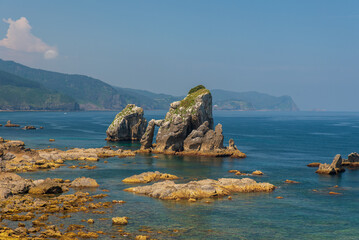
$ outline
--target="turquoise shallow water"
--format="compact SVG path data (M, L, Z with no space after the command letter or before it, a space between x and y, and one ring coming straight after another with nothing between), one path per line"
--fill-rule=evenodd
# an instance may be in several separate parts
M231 138L235 139L236 145L249 156L245 159L160 156L154 159L151 155L138 155L133 158L109 158L106 165L103 159L94 164L99 167L94 170L70 169L65 167L52 171L21 174L25 177L36 179L44 178L48 176L73 179L82 175L97 179L102 189L110 189L108 200L114 199L127 201L125 205L115 207L104 217L125 216L130 217L129 224L123 230L135 233L144 226L165 234L153 235L159 239L359 239L359 170L348 169L342 176L321 176L314 173L316 169L305 167L309 162L330 162L337 153L345 157L350 153L359 150L359 113L302 112L294 113L266 112L214 112L215 122L222 123L226 142ZM246 173L257 169L265 172L264 176L253 177L258 181L264 181L272 183L278 187L273 193L241 194L234 195L232 201L225 199L215 199L210 205L201 201L195 203L164 201L122 191L130 185L120 182L123 178L146 171L156 170L184 177L181 181L206 178L239 177L227 172L231 169L236 169ZM0 127L0 137L23 140L30 148L99 147L112 144L105 141L105 132L116 112L70 112L66 114L62 112L0 112L0 123L4 123L8 120L24 125L44 126L43 130L29 131ZM94 216L96 222L89 230L107 229L115 234L117 228L111 226L110 221L96 220L104 215ZM90 215L75 215L71 218L66 219L66 223L79 223L79 219L88 219ZM124 148L139 148L138 143L127 142L115 144ZM164 117L165 112L147 112L147 119ZM301 184L284 184L285 179L297 180ZM329 190L343 193L340 195L328 195ZM48 138L56 138L55 142L49 143ZM276 199L281 195L285 199ZM340 188L332 188L336 184Z

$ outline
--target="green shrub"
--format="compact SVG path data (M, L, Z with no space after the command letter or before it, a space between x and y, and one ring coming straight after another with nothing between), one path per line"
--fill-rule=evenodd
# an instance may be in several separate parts
M199 86L194 87L191 89L189 89L191 90L187 93L190 94L197 92L198 90L205 89L205 86L201 85L197 85Z

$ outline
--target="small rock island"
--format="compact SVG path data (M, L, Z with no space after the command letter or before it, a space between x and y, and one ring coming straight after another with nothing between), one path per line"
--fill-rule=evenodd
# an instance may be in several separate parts
M143 117L144 113L143 109L132 104L128 104L125 109L118 113L113 121L106 131L107 136L106 140L111 141L125 141L132 140L136 141L140 140L146 129L147 123L146 119Z
M229 142L229 146L225 147L223 144L224 137L222 131L222 125L218 124L214 129L212 110L212 96L209 90L202 85L198 85L190 90L188 94L183 100L172 103L164 119L160 120L153 119L148 122L143 116L143 109L132 104L127 105L125 109L117 115L107 131L107 140L113 141L132 140L140 140L141 144L141 148L138 152L148 152L164 154L222 157L228 156L238 158L246 158L245 154L238 150L232 138ZM159 127L156 138L155 135L155 127ZM157 143L153 143L154 136Z

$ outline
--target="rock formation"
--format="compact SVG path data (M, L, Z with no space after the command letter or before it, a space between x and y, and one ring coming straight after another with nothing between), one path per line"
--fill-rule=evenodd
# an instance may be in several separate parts
M213 130L209 128L209 121L205 121L199 128L192 131L187 137L184 141L184 151L191 151L195 150L204 152L208 151L212 151L218 149L222 149L224 148L223 144L222 125L218 124L215 129L216 130Z
M15 124L11 123L11 122L9 119L5 125L5 127L20 127L20 125L19 124Z
M158 131L156 138L156 150L161 151L183 151L183 144L186 137L194 130L201 126L206 121L208 121L208 127L212 129L213 128L212 107L212 98L210 92L202 86L190 91L188 95L181 101L172 103L168 112Z
M344 172L345 170L342 166L342 158L340 154L337 154L334 158L332 163L330 164L325 164L327 163L321 164L320 163L318 170L315 172L321 174L326 174L333 175L337 174L341 172Z
M233 139L230 143L230 147L226 148L223 145L222 125L218 124L213 130L212 103L212 97L210 91L200 84L199 86L191 89L186 97L180 101L172 103L168 112L164 120L151 120L141 140L141 151L150 151L157 153L191 155L222 156L245 157L245 154L242 153L235 147ZM153 146L152 141L154 136L155 126L160 126L156 138L156 144Z
M125 141L132 140L137 141L141 139L146 129L147 125L147 121L143 116L144 112L142 108L138 107L133 104L128 104L125 109L118 113L113 121L106 131L107 136L106 140L111 141Z
M71 183L71 187L78 188L94 188L99 187L99 184L95 181L97 180L89 178L83 177L79 178L77 178L73 181Z
M145 172L138 175L134 175L130 177L124 179L122 182L127 183L148 183L153 181L166 180L174 180L179 178L177 176L165 173L161 173L157 171L155 172Z
M348 155L348 159L343 159L342 165L347 166L352 166L356 167L359 166L359 154L355 152L353 153L352 153Z
M151 197L167 200L190 199L197 199L215 197L219 197L226 196L232 193L245 192L270 192L274 190L275 186L269 183L258 183L252 179L246 178L241 179L229 178L222 178L217 180L208 179L197 181L192 181L188 183L182 184L177 184L172 181L167 180L167 181L155 183L151 185L145 186L136 187L125 189L127 191L147 195Z
M163 120L156 120L152 119L148 124L146 130L141 139L141 146L143 149L147 149L151 147L152 147L153 140L155 128L155 126L161 126L161 124Z

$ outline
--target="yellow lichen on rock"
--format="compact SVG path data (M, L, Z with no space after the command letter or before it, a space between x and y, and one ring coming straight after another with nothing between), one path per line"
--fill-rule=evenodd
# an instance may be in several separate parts
M228 196L232 193L266 192L270 192L274 190L275 186L269 183L258 183L252 179L246 178L241 179L229 178L222 178L217 180L208 179L197 181L192 181L188 183L184 184L177 184L172 181L168 181L160 182L150 185L146 186L136 187L125 189L127 191L147 195L151 197L158 198L166 200L193 199L197 199Z
M123 179L122 182L127 183L148 183L153 181L166 180L174 180L179 178L177 176L165 173L161 173L157 171L155 172L145 172L138 175L134 175L130 177Z
M128 217L115 217L113 218L112 219L112 224L117 225L127 225L128 223Z

